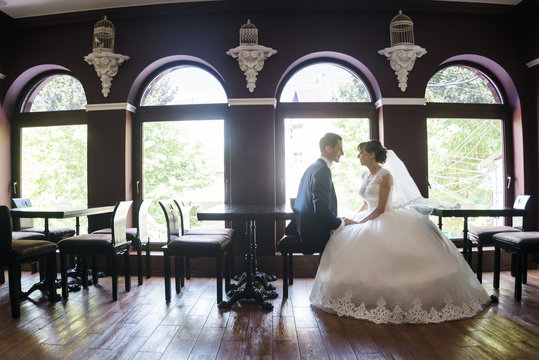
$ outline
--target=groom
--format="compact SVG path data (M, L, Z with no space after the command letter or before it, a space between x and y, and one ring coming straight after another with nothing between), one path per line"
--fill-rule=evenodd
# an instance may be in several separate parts
M295 217L290 223L286 230L286 234L298 233L305 253L322 252L330 236L330 231L339 229L348 224L350 220L337 217L337 200L332 180L330 165L334 162L339 162L340 157L344 154L342 148L342 139L339 135L332 133L327 133L319 141L321 156L318 160L308 167L301 179L297 196L294 202L293 209Z

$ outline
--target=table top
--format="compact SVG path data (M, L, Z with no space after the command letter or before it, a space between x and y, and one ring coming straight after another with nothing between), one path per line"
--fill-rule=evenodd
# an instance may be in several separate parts
M112 213L114 210L114 206L104 206L82 205L78 206L74 205L56 205L58 206L35 207L16 208L10 209L11 216L15 218L64 218L84 216L108 213Z
M287 205L266 205L244 204L223 204L204 210L199 211L197 216L199 220L223 220L227 221L236 220L259 220L263 219L284 220L293 219L294 214L291 208Z
M489 217L506 216L523 216L527 213L525 209L507 208L490 208L486 207L482 208L471 208L434 208L431 214L436 216L447 217L481 217L485 216Z

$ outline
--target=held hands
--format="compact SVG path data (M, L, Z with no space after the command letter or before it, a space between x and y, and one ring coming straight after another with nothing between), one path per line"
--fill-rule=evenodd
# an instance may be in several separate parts
M344 217L342 217L342 219L344 222L344 224L345 226L354 224L358 224L359 223L351 219Z

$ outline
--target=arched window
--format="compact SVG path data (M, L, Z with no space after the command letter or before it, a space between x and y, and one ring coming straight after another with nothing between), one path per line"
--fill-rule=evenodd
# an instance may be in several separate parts
M225 197L224 142L224 116L226 108L227 97L223 87L215 75L203 68L193 65L181 65L165 69L149 81L141 96L140 108L136 115L141 124L142 162L142 198L155 200L149 210L151 217L149 225L153 233L152 240L166 242L166 234L162 211L156 203L157 200L173 197L181 202L185 207L183 212L188 226L200 226L196 216L196 209L204 209L224 202ZM219 226L218 222L209 222L203 226Z
M25 96L15 123L20 136L15 138L14 142L21 141L16 148L21 153L14 156L15 177L20 180L20 189L16 189L15 196L29 198L35 206L46 206L58 203L87 204L87 129L85 112L86 98L84 90L80 82L70 74L55 74L39 79ZM57 220L56 224L73 227L73 220ZM86 229L86 218L82 218L82 229Z
M370 93L363 80L350 69L336 62L319 62L302 67L292 74L284 84L280 93L277 116L278 130L283 132L276 139L284 149L284 156L278 159L278 168L277 195L280 201L284 202L296 196L300 179L305 169L320 156L318 141L326 132L335 132L343 138L343 148L345 155L332 168L334 183L339 200L339 214L350 215L359 208L361 201L357 195L360 173L356 148L359 143L368 139L375 135L372 126L375 112Z
M503 99L494 82L483 72L470 66L455 65L441 69L430 80L427 85L425 97L428 102L427 132L429 180L429 196L439 200L459 203L463 206L472 206L503 207L506 203L506 181L510 170L506 163L506 148L504 144L504 138L507 128L505 124L505 110ZM450 236L459 235L463 225L455 224L451 225L449 220L444 229ZM473 219L478 222L492 219Z

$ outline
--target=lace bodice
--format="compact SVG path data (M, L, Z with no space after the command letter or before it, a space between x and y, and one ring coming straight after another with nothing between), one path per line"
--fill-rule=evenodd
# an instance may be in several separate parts
M369 209L374 209L378 204L380 185L384 176L389 174L391 177L391 173L386 168L382 168L375 173L375 174L371 176L370 172L366 171L363 175L363 181L361 186L359 190L359 194L367 203ZM386 206L386 209L391 208L391 204L389 202Z

